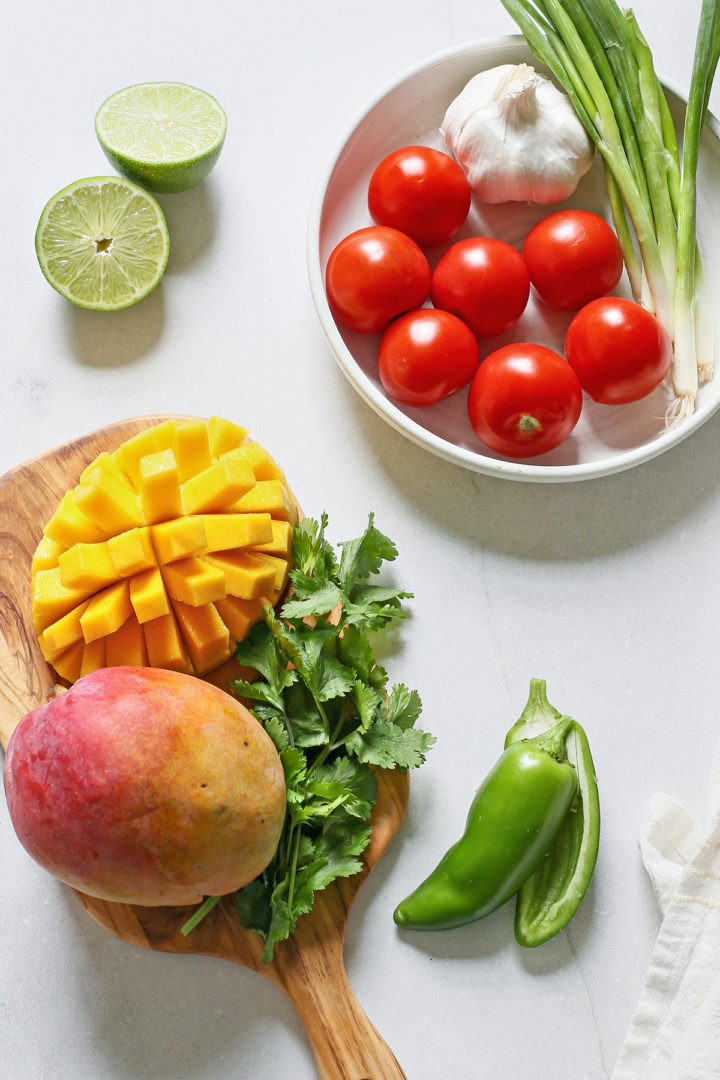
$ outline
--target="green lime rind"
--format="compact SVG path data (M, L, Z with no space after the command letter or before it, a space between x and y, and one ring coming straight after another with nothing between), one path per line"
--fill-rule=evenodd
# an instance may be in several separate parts
M42 272L54 289L75 305L89 309L107 311L124 309L146 297L157 285L163 276L169 255L169 235L163 211L155 198L142 187L130 180L114 176L100 176L78 180L59 191L47 203L40 217L35 236L36 253Z
M223 147L227 129L227 118L224 110L213 96L198 88L179 82L151 82L135 84L113 93L99 108L95 118L95 130L105 156L119 172L156 193L178 193L189 189L205 179L216 163Z
M212 154L202 155L181 165L173 165L171 175L167 166L144 164L102 146L104 153L111 165L124 176L142 185L148 190L156 194L178 194L198 185L209 175L219 156L221 146Z

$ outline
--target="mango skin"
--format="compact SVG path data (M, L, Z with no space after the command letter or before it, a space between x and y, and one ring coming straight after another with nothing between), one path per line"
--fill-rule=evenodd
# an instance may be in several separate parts
M164 669L117 667L100 669L79 679L73 687L26 715L10 737L4 765L4 783L11 819L22 845L41 866L73 888L102 899L146 906L196 904L206 895L223 895L244 886L265 868L277 848L286 810L284 773L275 746L258 721L228 693L195 677Z

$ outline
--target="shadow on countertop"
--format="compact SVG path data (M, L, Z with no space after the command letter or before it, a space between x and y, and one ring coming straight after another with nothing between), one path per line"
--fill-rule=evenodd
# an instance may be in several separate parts
M180 194L159 197L170 234L170 254L163 279L147 297L128 308L112 312L94 311L68 305L69 334L74 354L78 362L89 367L112 368L136 363L153 350L161 338L165 321L165 288L174 276L180 276L203 257L212 244L217 231L219 214L211 183L207 182Z
M299 1020L280 990L262 977L238 965L211 957L191 955L172 955L127 945L93 924L69 891L63 889L66 913L77 924L72 961L68 958L66 975L76 1009L88 1014L77 1025L94 1032L94 1042L77 1048L88 1076L92 1070L119 1080L171 1080L221 1073L225 1061L236 1061L239 1076L250 1062L262 1059L273 1036L295 1042L304 1049L304 1033Z
M388 426L366 406L353 410L359 431L383 471L397 488L399 497L414 505L418 513L459 537L513 557L541 560L578 559L604 555L642 545L663 533L684 530L685 524L707 501L717 497L720 486L720 415L715 415L687 439L652 460L624 472L596 479L559 483L536 483L489 477L449 463L416 446Z

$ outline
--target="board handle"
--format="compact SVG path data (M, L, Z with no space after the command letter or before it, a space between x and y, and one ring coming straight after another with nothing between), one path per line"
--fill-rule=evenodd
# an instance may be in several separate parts
M392 1051L366 1015L348 981L342 958L342 950L325 943L316 942L318 947L296 952L292 964L282 964L277 981L292 1003L302 1022L313 1052L320 1080L408 1080Z

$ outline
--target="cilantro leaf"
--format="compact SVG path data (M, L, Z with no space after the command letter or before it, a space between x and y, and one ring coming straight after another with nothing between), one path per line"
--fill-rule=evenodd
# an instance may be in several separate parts
M322 746L327 743L329 736L329 723L326 714L319 709L316 702L304 683L299 681L289 688L285 696L286 724L292 732L294 744L305 748Z
M316 768L315 772L320 779L340 781L353 797L344 805L347 813L368 819L377 796L377 781L373 771L365 768L356 759L341 755Z
M353 669L359 679L372 685L384 685L388 675L376 662L369 636L358 626L346 624L341 635L338 640L338 649L341 660L348 667Z
M392 689L388 699L388 707L387 718L388 722L393 723L404 729L413 726L420 715L422 708L421 700L416 690L410 690L403 684L397 684Z
M278 617L270 606L264 609L265 621L255 625L235 653L240 664L257 671L257 679L240 679L233 685L236 693L247 700L277 748L285 775L287 814L277 850L264 872L237 893L236 906L239 922L264 938L263 961L271 960L275 944L291 935L299 917L312 909L317 894L335 880L363 870L362 854L370 839L370 816L377 797L376 768L408 768L420 765L435 739L414 727L422 709L419 695L401 683L387 690L387 672L375 659L370 634L406 617L401 603L413 594L367 580L398 555L394 543L375 527L373 513L361 537L340 544L340 560L325 535L328 518L305 519L293 529L291 592Z
M394 543L374 526L374 514L370 513L366 530L360 538L341 543L342 554L337 576L340 587L346 594L350 592L357 581L365 579L371 574L378 573L383 561L393 561L398 553Z
M236 658L241 665L255 669L266 682L239 680L234 684L235 691L239 696L272 703L281 711L283 707L283 693L296 680L296 674L280 659L277 643L270 628L263 622L258 622L251 628L249 636L236 646Z
M255 879L242 888L236 895L236 909L242 925L267 939L272 913L272 906L271 902L272 888L263 875Z
M281 718L276 714L271 714L264 721L264 727L274 744L278 753L285 749L290 745L290 741L288 731Z
M327 580L333 577L337 570L337 562L332 548L325 538L325 531L328 521L327 514L323 513L319 523L315 519L305 518L296 525L293 531L292 554L295 565L303 574L313 576L320 580Z
M314 893L324 888L332 881L339 877L349 877L363 869L363 865L359 857L369 842L370 832L369 823L359 820L340 819L330 823L316 839L314 846L316 858L306 867L301 867L296 879L296 887L293 897L294 906L302 907L303 913L310 909Z
M298 571L292 571L290 576L293 586L293 596L284 603L283 610L283 617L292 620L300 620L310 616L321 616L327 614L335 609L342 600L342 591L331 581L317 581L302 574Z
M356 709L360 730L367 730L373 723L378 710L385 699L384 691L377 689L358 679L356 680L351 693L352 699Z
M425 761L425 755L435 741L433 737L424 732L411 728L403 728L396 724L388 722L380 722L375 724L365 732L358 730L346 741L347 751L356 755L361 762L387 769L417 767Z
M307 763L303 752L297 747L288 746L281 751L279 756L282 764L285 777L286 791L286 798L289 805L294 803L301 804L305 797L305 784L307 773Z

